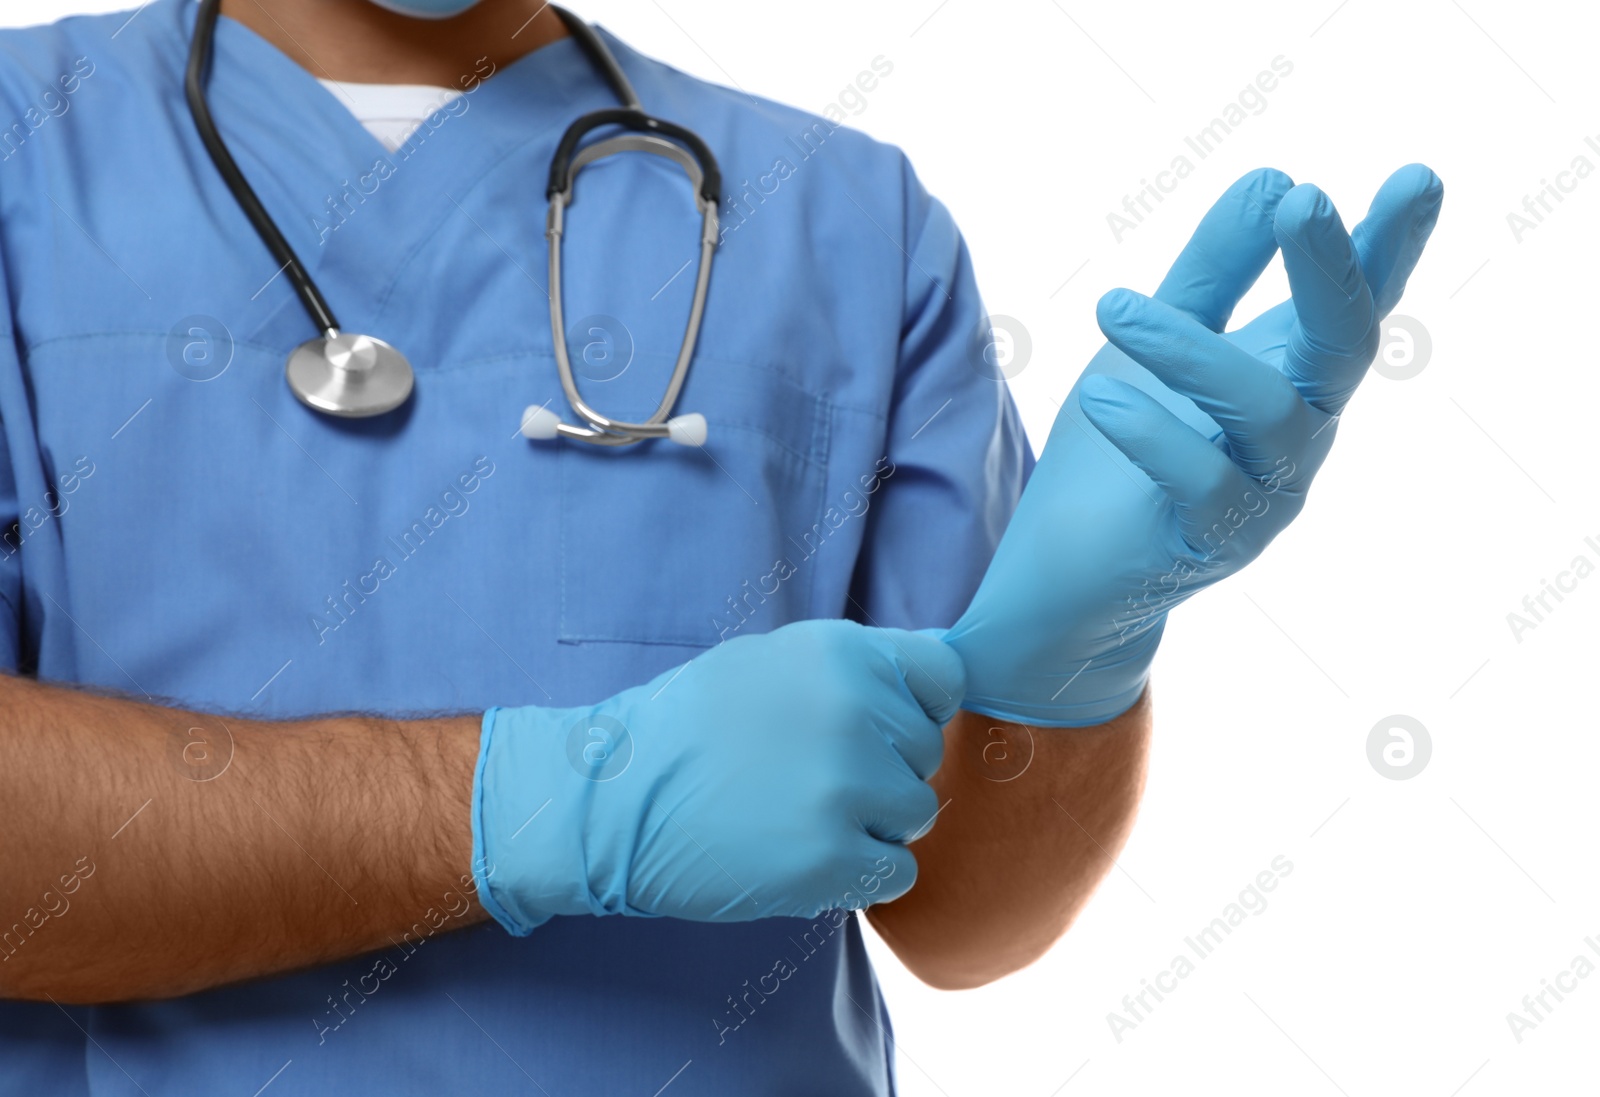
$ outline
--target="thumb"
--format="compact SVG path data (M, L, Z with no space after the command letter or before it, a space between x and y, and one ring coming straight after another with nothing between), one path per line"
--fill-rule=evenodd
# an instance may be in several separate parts
M1237 180L1207 212L1154 295L1156 299L1186 312L1213 331L1223 332L1234 309L1263 272L1279 248L1273 230L1276 206L1294 184L1286 174L1272 169L1256 169Z
M947 723L959 709L966 692L966 674L963 662L954 650L943 642L944 628L913 631L889 628L879 630L888 655L914 698L929 718L941 725Z

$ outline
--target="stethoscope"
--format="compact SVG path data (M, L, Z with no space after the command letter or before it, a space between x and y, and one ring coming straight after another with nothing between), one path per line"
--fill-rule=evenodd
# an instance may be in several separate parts
M646 115L632 86L613 55L593 29L569 11L554 9L623 105L582 115L566 129L552 158L546 195L552 343L562 387L572 410L586 425L568 424L546 406L529 406L523 413L519 431L529 439L571 438L602 445L625 445L662 436L683 445L701 446L706 438L706 420L698 413L672 416L692 358L704 310L718 230L719 166L707 145L689 129ZM565 210L572 204L575 176L584 165L621 152L647 152L675 162L688 174L702 218L699 263L689 318L670 380L656 411L640 423L613 419L592 408L580 394L568 355L563 314L561 258ZM358 418L381 415L406 403L414 386L414 371L405 356L390 344L373 336L343 332L320 290L250 186L219 134L203 93L221 0L201 0L187 65L185 93L197 130L220 175L292 286L320 335L294 348L286 362L286 377L292 393L307 406L336 417ZM605 125L627 130L578 149L585 135Z

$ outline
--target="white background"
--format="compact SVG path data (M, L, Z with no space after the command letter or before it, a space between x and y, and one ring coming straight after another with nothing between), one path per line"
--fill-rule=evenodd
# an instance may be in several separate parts
M1515 239L1506 215L1581 154L1600 167L1600 69L1592 56L1600 21L1593 9L1466 0L1090 4L1072 0L916 0L737 5L709 0L572 2L639 48L698 75L820 112L880 53L895 66L850 124L902 146L966 231L991 312L1021 320L1034 353L1013 387L1037 447L1060 400L1099 343L1092 304L1113 285L1151 291L1208 204L1239 173L1266 164L1327 188L1353 225L1385 174L1410 160L1428 162L1447 184L1440 227L1400 309L1431 333L1433 357L1411 381L1371 377L1341 423L1339 443L1302 518L1247 572L1177 611L1156 665L1157 743L1145 806L1131 842L1080 922L1044 961L987 989L943 994L919 985L880 947L875 958L896 1018L902 1088L907 1097L1191 1092L1467 1095L1594 1092L1600 971L1516 1040L1506 1015L1600 942L1594 678L1600 574L1583 582L1518 642L1506 617L1581 554L1600 565L1600 509L1589 498L1595 455L1594 261L1600 175L1581 181L1541 226ZM1295 866L1270 899L1119 1043L1106 1021L1279 854ZM1433 745L1427 767L1408 780L1385 778L1368 758L1368 733L1393 713L1420 720ZM1280 54L1294 66L1266 103L1203 161L1183 145ZM1136 229L1115 240L1105 215L1186 150L1197 169ZM28 23L126 2L8 0L0 21ZM1275 268L1237 315L1245 319L1286 292Z

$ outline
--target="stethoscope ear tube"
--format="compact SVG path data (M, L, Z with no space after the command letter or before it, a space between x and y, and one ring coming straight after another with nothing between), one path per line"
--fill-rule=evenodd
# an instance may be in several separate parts
M529 439L549 439L559 436L602 445L628 445L650 438L667 438L682 445L703 446L707 431L704 417L696 413L669 417L683 387L695 348L707 298L712 261L719 237L717 203L698 201L702 215L699 261L688 323L666 391L651 416L639 423L610 419L587 404L577 386L567 350L563 303L562 246L564 235L564 213L570 197L565 190L552 193L547 219L549 298L552 346L563 390L572 409L588 426L568 425L544 408L531 407L524 412L521 431ZM616 144L616 151L651 151L668 156L663 150L652 148L650 142L675 149L670 143L653 138L617 136L600 145Z
M670 417L687 376L704 313L714 252L719 239L720 167L705 141L687 128L647 115L623 72L594 30L570 13L556 8L574 36L605 75L623 106L592 112L574 121L564 133L552 157L546 193L549 204L546 235L549 246L549 297L553 351L565 397L584 426L565 423L546 407L534 406L525 410L520 430L529 439L542 440L563 437L604 446L624 446L651 438L665 438L682 445L703 446L708 431L704 417L695 412ZM562 288L562 252L566 208L573 202L576 173L587 163L621 152L648 152L678 162L690 179L702 217L699 260L690 314L668 386L654 412L640 423L611 419L589 406L578 389L567 351ZM585 138L597 129L613 125L626 131L579 148Z
M565 132L552 158L546 194L547 199L570 192L573 178L572 159L582 139L595 129L609 125L616 125L628 130L670 138L679 142L691 152L699 165L701 178L698 193L701 200L714 206L720 202L721 186L720 167L710 149L698 135L683 127L648 115L636 108L614 108L590 113L576 120Z

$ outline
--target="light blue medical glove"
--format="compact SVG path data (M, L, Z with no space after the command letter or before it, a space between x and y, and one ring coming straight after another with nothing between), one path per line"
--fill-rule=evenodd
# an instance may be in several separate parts
M1396 304L1439 215L1443 187L1430 169L1412 164L1388 178L1352 238L1324 193L1273 170L1256 171L1237 181L1211 209L1153 297L1116 289L1101 299L1097 318L1110 343L1093 358L1063 407L979 592L945 639L960 653L968 671L967 709L1018 722L1051 726L1092 726L1117 716L1138 700L1170 609L1253 560L1301 510L1308 487L1330 449L1339 416L1377 351L1381 320ZM1292 297L1235 332L1222 334L1234 307L1281 248Z
M741 921L774 916L812 917L835 907L858 907L899 897L915 880L916 864L905 844L930 825L939 804L926 780L941 762L942 728L960 705L965 679L959 658L933 634L869 628L843 620L797 622L772 632L729 640L650 682L588 708L495 708L485 714L473 799L474 871L482 904L511 933L522 936L554 915L660 915L700 921Z

